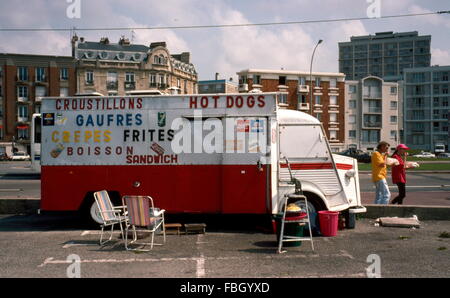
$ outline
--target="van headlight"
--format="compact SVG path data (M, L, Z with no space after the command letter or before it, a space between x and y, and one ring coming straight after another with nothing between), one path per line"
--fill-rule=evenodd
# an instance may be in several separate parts
M345 173L346 178L350 179L351 178L355 177L356 173L357 172L353 169L349 170Z

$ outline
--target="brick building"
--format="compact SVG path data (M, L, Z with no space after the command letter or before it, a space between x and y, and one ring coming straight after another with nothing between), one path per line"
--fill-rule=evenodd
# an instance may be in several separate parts
M260 91L265 92L287 92L284 104L287 108L297 110L311 114L321 121L330 143L331 148L334 152L344 150L345 134L345 75L342 73L332 73L312 72L312 90L311 89L310 72L277 70L247 69L237 73L239 77L239 92L256 92ZM310 91L314 91L313 92L312 103Z
M11 155L13 149L20 151L29 152L31 127L31 118L33 113L40 113L41 97L47 96L74 95L76 88L76 79L74 59L72 57L18 54L6 54L2 53L0 56L0 154L4 154Z

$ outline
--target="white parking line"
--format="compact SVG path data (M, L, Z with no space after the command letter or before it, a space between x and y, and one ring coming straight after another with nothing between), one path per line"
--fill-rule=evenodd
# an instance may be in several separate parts
M197 272L197 276L204 276L205 272L205 262L208 260L214 261L219 260L245 260L255 258L248 256L222 257L205 257L202 253L200 257L192 257L170 258L142 258L114 259L82 259L79 263L135 263L158 262L167 262L190 261L196 262ZM355 258L347 252L343 250L336 254L293 254L289 255L285 254L281 256L275 253L277 249L274 249L274 254L264 256L265 259L271 259L277 257L285 259L286 258L290 259L301 258L313 258L336 257L345 257L354 260ZM69 264L73 262L66 260L57 260L51 257L45 259L43 263L37 266L40 267L56 264Z

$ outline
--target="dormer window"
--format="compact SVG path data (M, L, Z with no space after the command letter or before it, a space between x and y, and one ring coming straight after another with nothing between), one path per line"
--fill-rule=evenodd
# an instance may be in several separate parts
M101 52L100 55L101 60L102 59L106 59L108 57L108 53L106 52Z
M119 60L124 60L125 58L125 54L122 52L120 52L117 56Z

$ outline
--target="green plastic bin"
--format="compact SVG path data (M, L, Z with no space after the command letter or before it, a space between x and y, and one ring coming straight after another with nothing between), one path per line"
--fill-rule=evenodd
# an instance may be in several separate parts
M304 224L294 223L285 223L284 234L286 236L288 236L303 237L304 233L304 229L305 225ZM276 230L277 242L278 244L279 240L281 232L281 228L282 214L276 214L274 217L276 224ZM283 242L283 247L296 247L301 246L302 241L291 241L287 242Z

